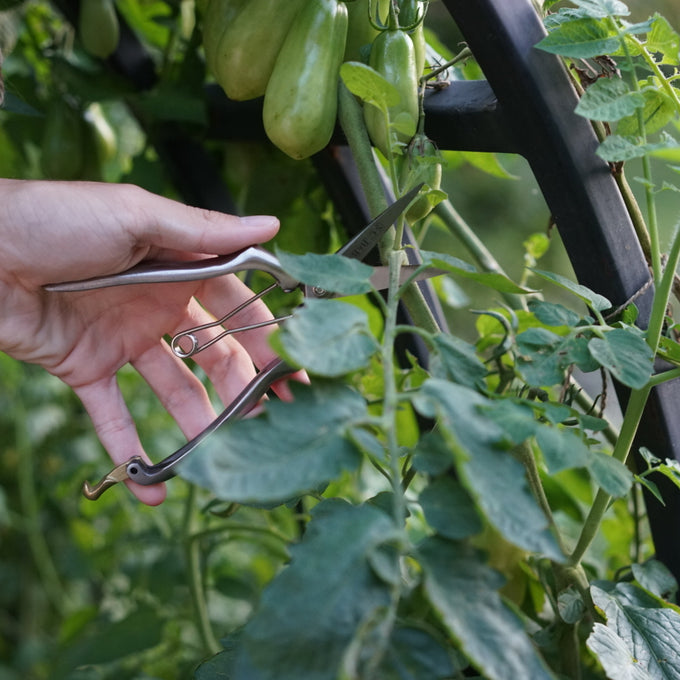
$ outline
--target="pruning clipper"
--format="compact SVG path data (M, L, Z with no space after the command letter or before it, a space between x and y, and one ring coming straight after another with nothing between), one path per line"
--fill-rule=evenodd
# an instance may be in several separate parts
M232 317L276 287L286 292L302 290L305 299L316 298L343 297L332 292L304 284L288 274L274 254L259 246L253 246L234 254L187 262L143 262L119 274L76 281L46 285L45 289L55 292L76 292L123 285L195 281L255 270L265 272L273 277L275 282L231 311L219 320L179 332L172 339L170 345L176 356L183 359L191 357L228 335L249 330L266 325L285 322L288 316L253 325L222 329L218 335L204 342L199 341L199 334L208 328L221 327ZM97 500L106 489L120 482L129 480L142 485L158 484L175 476L179 464L197 449L204 440L226 423L244 416L258 404L273 384L297 370L278 357L263 368L217 418L195 437L160 462L151 465L137 455L117 466L95 484L84 483L83 494L90 500ZM419 185L393 203L336 252L340 255L362 261L372 251L381 238L416 197L423 186ZM400 272L400 283L420 280L444 273L440 270L422 265L403 265ZM376 291L385 290L389 287L389 267L376 266L371 277L372 286Z

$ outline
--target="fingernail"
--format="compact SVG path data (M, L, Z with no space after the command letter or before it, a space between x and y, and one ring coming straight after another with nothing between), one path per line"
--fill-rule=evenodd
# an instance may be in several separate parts
M250 228L275 228L279 226L279 221L276 217L267 215L248 215L240 218L240 221L243 226Z

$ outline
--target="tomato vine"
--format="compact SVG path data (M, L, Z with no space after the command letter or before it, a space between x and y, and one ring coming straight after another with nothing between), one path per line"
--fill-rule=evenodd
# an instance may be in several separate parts
M217 0L175 3L119 0L113 16L108 5L82 5L118 40L114 16L131 26L154 60L154 86L137 92L110 70L110 44L93 48L87 28L41 1L0 12L7 98L0 116L0 167L6 175L136 182L172 196L178 191L159 159L158 139L165 124L182 125L204 144L242 212L273 212L282 218L281 259L313 286L348 276L341 256L310 260L304 252L332 252L344 229L309 159L332 142L347 143L371 215L387 207L386 188L396 197L425 180L417 207L382 242L379 255L392 271L386 299L370 290L370 271L351 274L363 290L348 303L316 299L295 311L273 337L276 352L311 375L310 386L294 385L294 402L269 401L263 413L217 432L184 464L167 507L151 511L113 494L98 507L77 504L71 482L95 461L92 438L75 405L52 382L3 358L2 427L8 446L0 479L0 524L12 549L27 550L41 596L51 609L38 624L59 626L59 641L44 642L33 664L20 640L32 604L12 599L2 631L22 653L0 644L0 670L10 678L164 678L445 680L451 678L664 677L664 668L680 668L680 621L674 577L655 557L639 502L642 489L662 501L659 476L680 487L680 466L660 451L641 451L646 469L633 469L629 454L651 389L680 375L680 351L672 311L680 238L674 235L665 256L658 197L671 192L678 161L680 36L661 14L634 23L621 0L577 0L559 9L544 1L546 38L535 47L564 59L581 94L577 113L591 121L601 143L597 152L612 167L650 264L655 292L649 326L639 328L634 300L614 311L611 301L560 273L542 269L551 239L544 234L527 236L517 284L451 201L463 162L480 158L440 148L427 135L425 97L478 71L471 49L451 52L430 18L438 3L319 0L292 2ZM267 140L211 139L205 86L219 86L231 100L260 102ZM417 285L399 283L407 251L450 276L434 286L441 298L471 312L461 333L444 330ZM178 437L130 374L121 378L146 425L152 455L163 456ZM631 391L619 424L602 403L613 391L602 386L589 397L576 381L605 374ZM59 486L55 492L28 467L36 449L45 448ZM427 363L394 350L404 335L417 336L429 350ZM16 585L27 576L10 561L0 567L2 581ZM625 175L635 162L643 174L633 184L645 201L641 209ZM21 429L29 411L44 423L44 433ZM60 454L74 442L83 442L71 463ZM61 405L59 413L40 391L46 384ZM41 517L39 499L61 518ZM484 290L480 305L459 301ZM288 305L283 296L269 301L276 308Z

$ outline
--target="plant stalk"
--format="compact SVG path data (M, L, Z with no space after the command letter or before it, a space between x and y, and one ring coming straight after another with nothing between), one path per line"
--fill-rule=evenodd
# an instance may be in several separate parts
M556 524L547 498L544 490L531 446L526 440L515 448L515 452L519 459L525 467L528 482L533 494L546 517L552 529L561 552L566 556L568 553L564 545L561 534Z
M651 387L647 386L641 389L632 391L624 415L621 431L612 455L616 459L623 463L625 463L632 446ZM611 500L611 495L599 488L583 527L576 546L571 555L569 561L571 565L578 565L598 532L602 520Z
M222 647L215 636L209 618L207 606L201 561L201 533L194 533L193 509L196 497L196 488L191 484L186 500L183 530L190 590L195 610L197 627L206 652L212 655L222 652Z
M404 259L404 251L396 250L389 255L390 277L381 358L383 367L384 393L383 411L384 429L386 434L391 484L394 497L393 512L396 527L403 528L406 520L406 505L404 491L402 484L399 449L396 422L399 405L399 397L396 383L394 357L394 345L397 334L397 316L399 297L401 265Z
M667 265L655 293L646 340L652 352L656 355L665 317L665 313L670 297L675 277L675 272L680 261L680 229L678 229L672 243ZM648 397L653 385L663 381L652 378L645 387L632 391L626 408L620 433L612 455L616 459L625 464L631 449ZM611 496L600 489L591 508L576 546L570 558L570 564L579 564L598 531L602 520L611 500Z
M357 167L360 181L365 193L371 215L376 216L387 207L383 181L381 174L377 166L372 146L365 125L361 105L341 80L339 86L339 120ZM411 284L401 297L414 323L431 332L440 331L432 312L417 285ZM387 261L388 255L394 244L394 235L390 229L381 244L381 255L383 262Z

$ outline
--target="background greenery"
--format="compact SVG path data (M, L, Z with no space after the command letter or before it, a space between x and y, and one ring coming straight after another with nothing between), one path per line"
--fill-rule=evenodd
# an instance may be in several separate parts
M234 510L178 479L169 484L169 499L159 509L141 507L121 487L107 493L94 505L78 493L83 479L95 479L109 466L81 406L67 388L37 368L19 364L2 355L0 363L0 680L174 679L190 677L197 662L215 649L215 638L241 626L253 612L263 587L289 558L287 544L300 535L304 505L268 511L249 508ZM66 91L82 105L98 104L92 115L111 128L116 140L112 149L99 151L91 179L130 181L174 198L178 194L139 124L121 100L132 101L146 121L164 116L163 98L130 97L124 86L99 74L97 65L80 50L72 28L49 4L36 1L0 12L0 32L7 89L32 109L28 113L0 112L0 176L40 178L44 115L54 97ZM221 164L241 211L277 213L282 219L281 244L292 250L324 250L337 236L339 225L309 162L294 163L266 144L208 143L214 159ZM500 166L491 166L489 157L466 163L451 153L441 187L514 279L520 278L524 265L524 241L536 232L546 233L550 215L523 159L499 156ZM190 3L122 0L117 5L153 51L168 87L202 71L194 61L195 45L182 20ZM609 576L632 561L649 557L652 551L636 495L615 504L591 557L593 568ZM181 444L181 435L133 371L125 369L119 377L149 455L159 459ZM458 253L460 249L435 218L423 244L429 249ZM427 25L449 44L455 44L456 34L437 3L432 3ZM377 480L367 472L356 487L341 478L327 494L367 496ZM569 276L570 268L554 230L549 251L541 265ZM450 324L464 336L474 337L472 315L458 304L448 309ZM569 471L562 479L575 496L589 497L581 475ZM674 195L662 196L662 224L671 225L678 207ZM462 286L474 305L495 304L494 294L480 295L478 288ZM654 3L677 27L680 13L675 2ZM188 107L180 117L190 128L199 124ZM630 4L646 16L650 10L642 0ZM497 168L490 174L478 166Z

